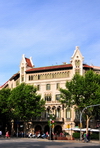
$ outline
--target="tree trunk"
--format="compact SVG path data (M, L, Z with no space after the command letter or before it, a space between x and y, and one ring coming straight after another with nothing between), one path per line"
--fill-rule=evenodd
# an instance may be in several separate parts
M90 121L91 115L90 118L87 114L86 118L87 116L86 123L86 134L88 134L89 121Z

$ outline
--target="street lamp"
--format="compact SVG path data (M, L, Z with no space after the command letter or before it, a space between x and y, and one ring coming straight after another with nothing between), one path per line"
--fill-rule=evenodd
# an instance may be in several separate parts
M70 123L71 127L71 141L72 139L72 127L73 123Z
M100 142L100 123L98 123L97 126L99 130L99 144Z
M55 114L48 114L49 121L50 123L49 122L50 132L49 130L50 141L52 138L51 139L52 132L52 125L54 125L54 119L53 121L54 115Z
M80 111L80 141L82 137L81 138L81 134L82 122L82 115L85 109L90 108L88 107L100 106L100 104L95 104L97 105L92 105L85 107L82 111L81 113ZM100 139L99 138L99 140L100 140Z

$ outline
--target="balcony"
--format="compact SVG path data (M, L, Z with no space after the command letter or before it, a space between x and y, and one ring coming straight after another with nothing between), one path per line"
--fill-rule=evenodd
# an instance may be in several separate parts
M48 120L50 119L41 117L37 117L31 120L34 122L48 122ZM55 120L54 118L55 122L60 122L58 123L62 122L60 123L64 122L64 118L55 118Z
M53 101L46 101L46 104L54 104L52 105L57 104L59 104L57 105L62 104L57 100Z

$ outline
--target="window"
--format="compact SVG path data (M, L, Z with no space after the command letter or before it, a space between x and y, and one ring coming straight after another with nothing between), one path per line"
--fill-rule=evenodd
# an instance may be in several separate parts
M45 97L45 101L51 101L51 94L46 94Z
M60 88L60 84L58 82L56 85L56 89L59 89Z
M31 79L29 74L29 76L29 82Z
M32 80L33 80L34 76L33 75L29 75L29 81Z
M56 100L60 100L60 94L56 94Z
M24 67L21 68L21 73L24 74Z
M24 76L23 77L22 75L21 80L24 81Z
M56 118L60 118L61 116L60 108L57 108L56 113Z
M75 60L75 64L76 66L80 66L80 60Z
M46 84L46 90L50 90L50 84Z
M38 75L38 80L40 80L40 75Z
M37 85L37 89L39 92L40 88L40 85Z
M19 81L17 79L16 84L17 87L19 85Z
M75 73L78 74L80 74L80 69L75 69Z
M66 111L66 118L69 119L71 118L71 112L70 108L67 108Z
M70 76L70 72L68 70L67 75L68 78Z
M31 75L31 80L33 80L33 75Z

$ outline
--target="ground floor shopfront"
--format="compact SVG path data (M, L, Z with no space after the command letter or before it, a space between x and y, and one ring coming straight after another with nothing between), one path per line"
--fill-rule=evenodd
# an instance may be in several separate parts
M38 133L42 134L47 132L50 133L50 129L53 131L51 132L58 134L59 136L61 132L62 133L63 132L63 128L61 127L63 127L63 123L56 123L53 128L49 126L48 122L20 122L16 121L18 122L11 122L10 126L9 124L10 127L8 127L7 126L8 130L10 129L9 133L10 132L12 136L16 136L20 135L20 137L23 132L24 136L25 136L31 132L33 134L38 134Z

